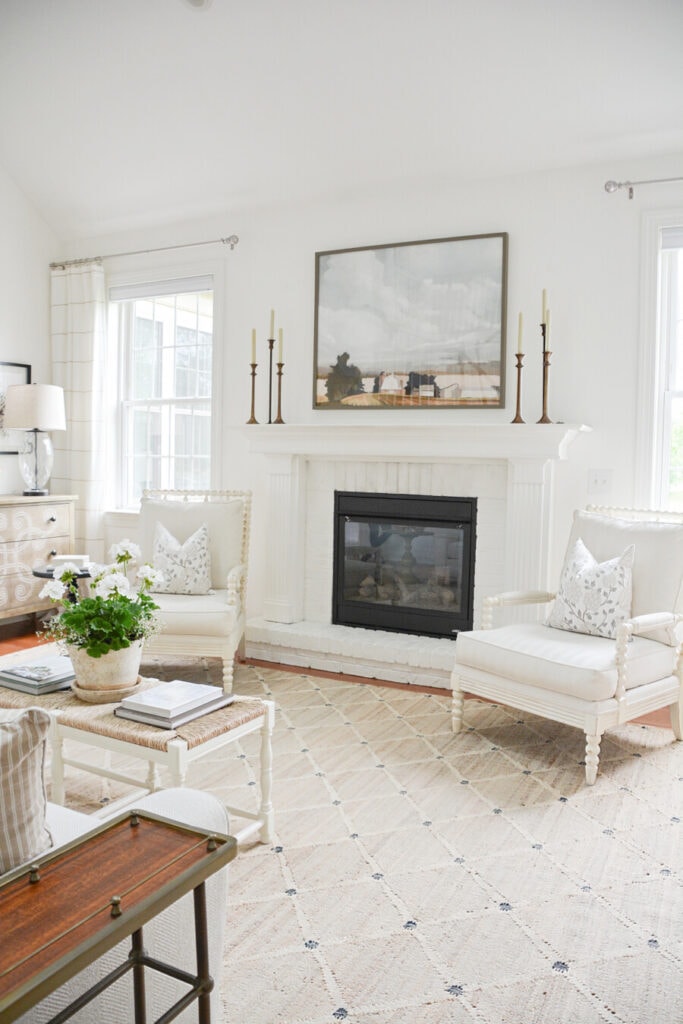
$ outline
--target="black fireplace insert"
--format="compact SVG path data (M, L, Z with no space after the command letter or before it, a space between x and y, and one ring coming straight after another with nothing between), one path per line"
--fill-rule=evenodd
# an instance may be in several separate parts
M459 631L472 629L477 498L335 491L335 508L332 623L424 635L454 638Z

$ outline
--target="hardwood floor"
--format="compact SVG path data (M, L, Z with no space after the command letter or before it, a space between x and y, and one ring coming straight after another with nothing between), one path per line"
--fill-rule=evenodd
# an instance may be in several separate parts
M6 654L40 645L43 641L37 635L31 618L0 625L0 656ZM430 687L404 686L400 684L330 673L317 670L307 670L306 674L338 678L344 681L355 682L362 684L384 685L409 690L432 693L443 693L443 691ZM668 709L663 708L634 720L641 724L670 729L670 719ZM301 670L295 667L267 662L267 667L301 674ZM246 659L249 663L265 665L266 663Z
M43 642L37 634L33 621L33 615L29 618L7 623L0 624L0 655L6 654L39 645Z

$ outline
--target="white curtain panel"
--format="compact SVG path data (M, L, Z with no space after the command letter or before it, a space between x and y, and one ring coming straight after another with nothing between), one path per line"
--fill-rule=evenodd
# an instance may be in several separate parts
M105 387L106 375L106 340L107 308L105 275L101 261L95 260L51 269L51 321L53 382L64 388L67 430L54 433L55 462L50 488L52 493L77 494L75 532L76 552L88 554L95 561L104 562L104 516L107 488L106 472L108 447L106 426L107 394Z

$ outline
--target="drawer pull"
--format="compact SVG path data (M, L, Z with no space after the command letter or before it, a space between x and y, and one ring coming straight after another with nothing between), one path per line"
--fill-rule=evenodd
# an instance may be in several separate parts
M49 556L52 557L57 555L57 551L56 549L52 549L49 553Z
M50 516L49 517L47 521L52 523L57 521L57 518L54 514Z

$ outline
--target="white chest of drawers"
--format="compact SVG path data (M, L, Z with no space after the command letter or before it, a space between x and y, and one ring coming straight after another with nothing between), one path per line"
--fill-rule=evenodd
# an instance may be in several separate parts
M44 497L23 497L12 495L0 495L0 620L45 610L53 606L54 602L48 599L40 599L38 595L45 581L32 575L32 570L38 566L48 564L55 554L66 554L74 551L74 512L76 495L48 495Z

